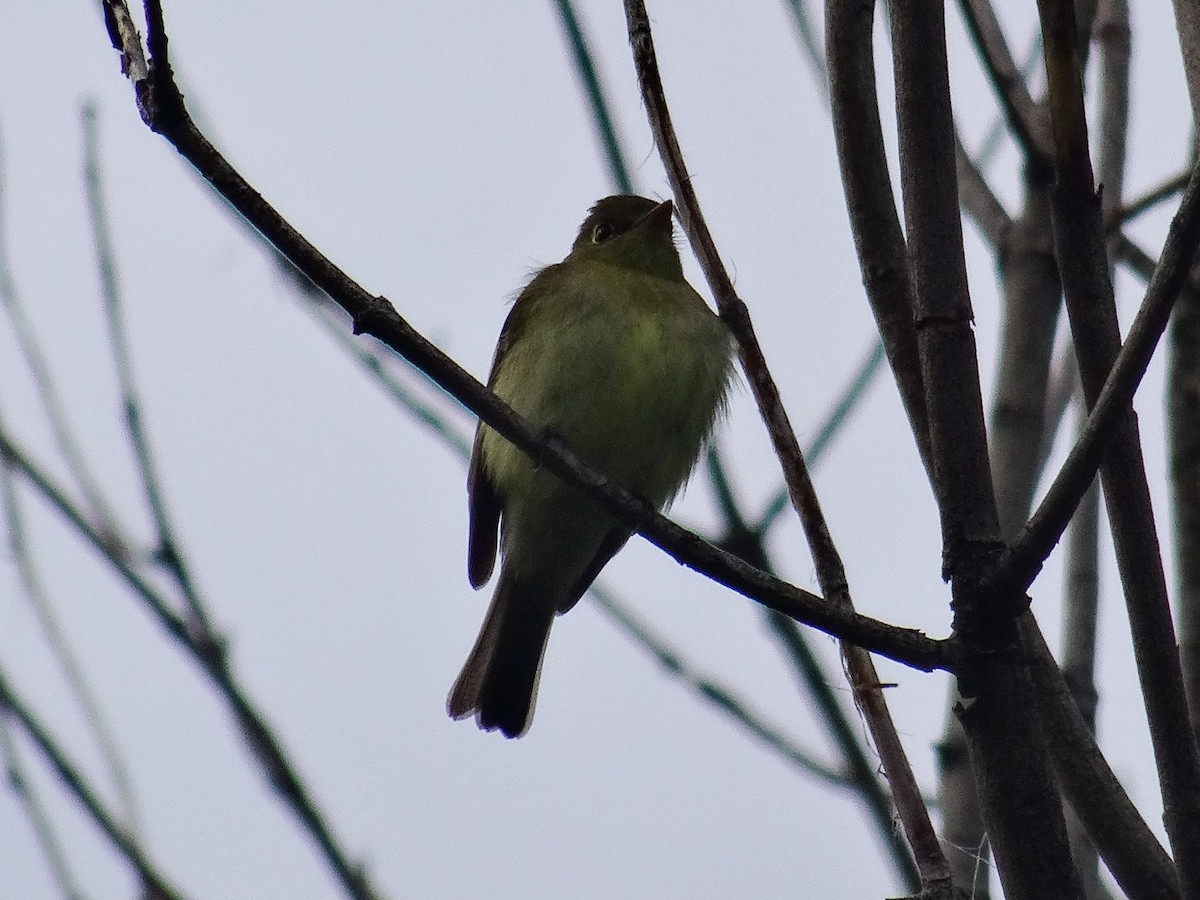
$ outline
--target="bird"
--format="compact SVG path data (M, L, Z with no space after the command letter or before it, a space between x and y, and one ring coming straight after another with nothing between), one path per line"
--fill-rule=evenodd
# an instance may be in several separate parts
M591 207L565 260L538 270L518 295L503 326L487 381L490 389L549 438L563 443L583 462L662 509L680 492L725 405L732 374L733 342L728 328L686 280L674 240L673 203L625 194L602 198ZM480 729L519 738L530 727L545 649L555 617L570 610L633 531L481 422L475 435L468 477L468 579L477 590L490 579L499 548L500 574L479 635L447 699L447 711L454 720L474 716Z

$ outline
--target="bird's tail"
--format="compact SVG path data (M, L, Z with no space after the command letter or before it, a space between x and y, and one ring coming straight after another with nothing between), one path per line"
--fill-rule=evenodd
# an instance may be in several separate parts
M542 659L555 613L555 604L539 586L520 582L508 572L502 572L486 617L476 642L447 699L447 710L452 718L461 719L474 714L480 727L485 730L499 729L508 737L520 737L531 723Z

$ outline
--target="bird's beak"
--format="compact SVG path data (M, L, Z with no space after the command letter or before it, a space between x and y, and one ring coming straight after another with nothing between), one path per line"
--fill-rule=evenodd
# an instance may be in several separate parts
M647 226L651 228L658 227L669 228L671 225L674 208L672 200L666 200L647 213L639 223L639 226Z

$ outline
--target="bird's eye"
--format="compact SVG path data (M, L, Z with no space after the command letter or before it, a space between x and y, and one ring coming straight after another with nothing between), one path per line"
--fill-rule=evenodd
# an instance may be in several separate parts
M592 238L593 243L601 243L613 236L613 228L609 223L601 222L594 227Z

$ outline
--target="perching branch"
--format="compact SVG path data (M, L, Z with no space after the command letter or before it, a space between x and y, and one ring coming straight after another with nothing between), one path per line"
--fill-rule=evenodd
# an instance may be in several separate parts
M165 59L166 37L160 33L161 8L155 0L147 0L150 48L159 48L145 77L134 84L138 107L151 129L163 135L231 204L352 317L357 333L373 336L400 354L509 441L527 453L678 561L763 604L870 650L924 670L953 666L955 642L933 640L914 630L896 627L837 607L762 572L718 550L650 508L648 504L579 462L568 450L527 423L403 319L385 299L368 294L285 221L208 142L191 121ZM136 28L111 26L110 34L131 72L140 70L135 62L143 57ZM131 22L123 0L105 0L106 9L124 11L107 16L109 23Z

